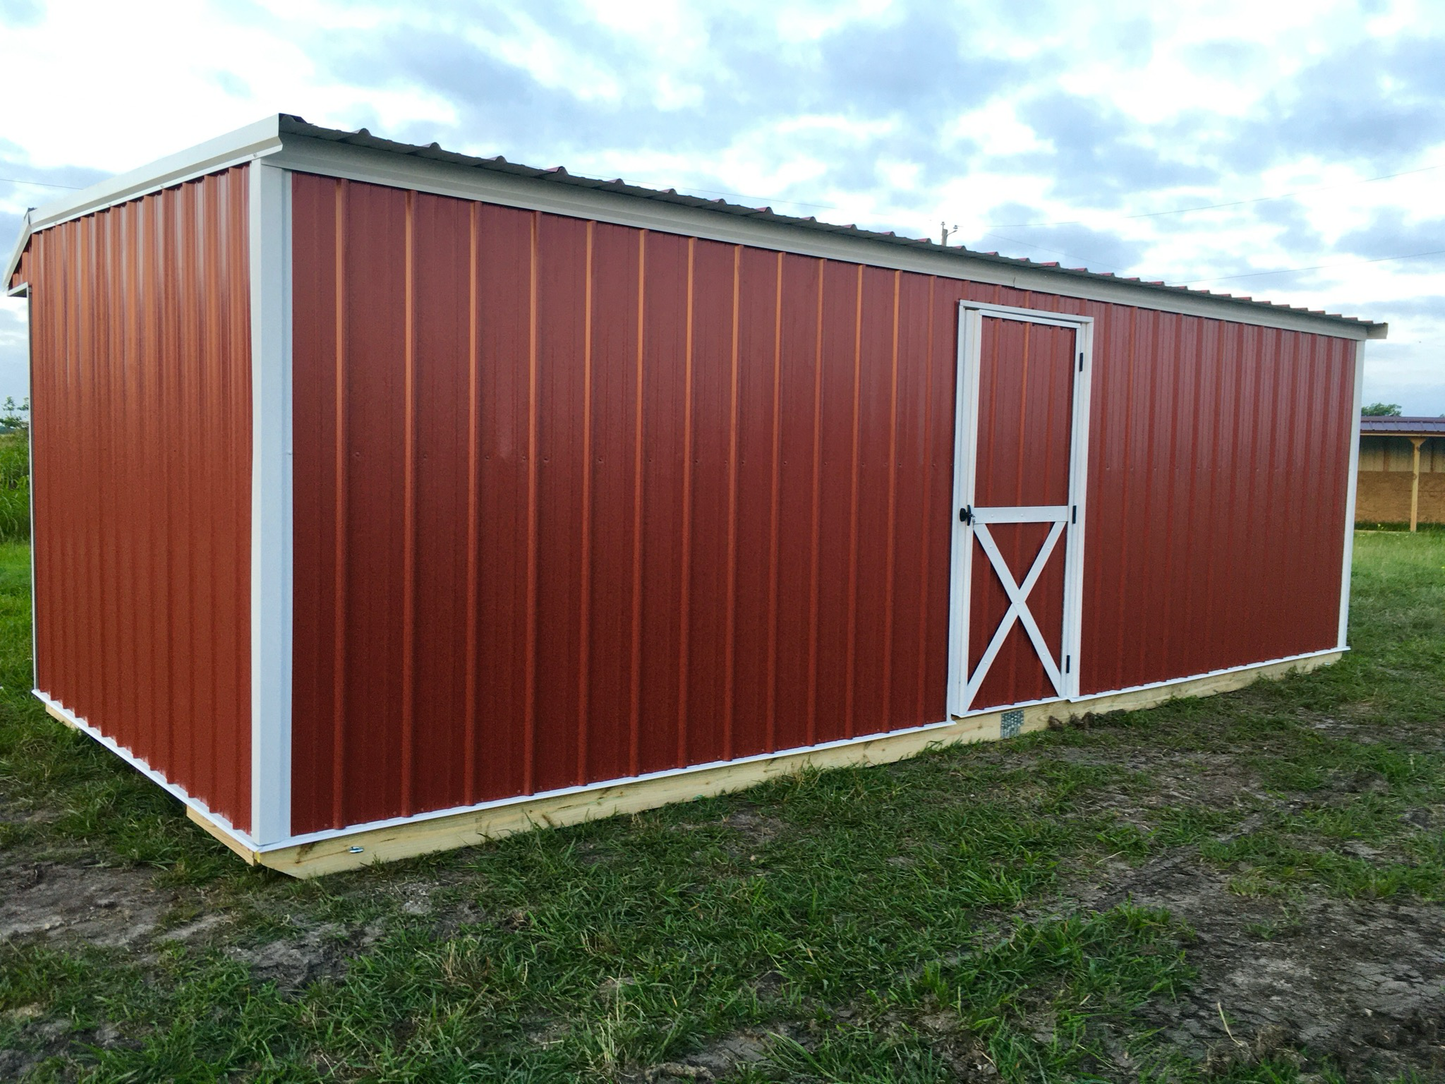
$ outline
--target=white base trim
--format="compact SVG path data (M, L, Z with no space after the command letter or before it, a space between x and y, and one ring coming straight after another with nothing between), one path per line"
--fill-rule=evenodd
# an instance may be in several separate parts
M511 817L527 824L573 823L576 817L531 816L531 809L581 796L606 797L606 792L642 790L663 780L693 776L713 776L739 768L793 759L801 767L813 755L852 748L858 753L844 758L824 758L823 767L886 762L915 754L931 746L959 741L991 740L1000 736L989 717L999 718L1005 711L1026 710L1025 732L1043 728L1052 713L1046 709L1065 704L1064 718L1079 714L1074 705L1088 708L1091 703L1181 686L1182 696L1206 695L1236 687L1243 682L1200 688L1213 680L1258 670L1263 677L1271 670L1341 654L1339 649L1327 649L1065 700L1045 700L982 709L961 718L724 761L718 761L483 802L298 835L264 846L151 766L38 689L33 691L51 714L98 741L185 804L191 818L250 862L270 865L295 876L310 876L365 864L364 860L332 856L306 871L306 851L326 842L521 806ZM709 784L708 794L762 782L769 774L741 772L737 782L721 788ZM1147 698L1137 705L1118 705L1125 710L1141 710L1170 698ZM462 844L442 844L421 850L412 848L388 857L399 857ZM267 861L266 854L281 854L292 863ZM653 808L665 801L645 801L637 808ZM372 848L365 861L381 857ZM670 801L697 796L690 791ZM599 816L608 814L599 804ZM786 765L778 771L797 770Z
M1326 649L1287 656L1260 662L1213 670L1200 674L1083 695L1071 698L1071 703L1086 704L1093 700L1158 689L1187 682L1195 682L1256 669L1307 660L1349 651L1347 647L1332 647Z
M951 727L954 721L946 721L811 745L796 747L724 761L716 761L580 785L486 801L467 806L454 807L333 829L301 834L280 842L259 847L260 853L328 840L358 833L383 829L435 819L586 793L624 785L637 784L800 755L866 744L884 739L918 734Z
M258 849L254 840L248 833L236 827L223 815L213 810L203 801L193 796L182 786L169 780L162 772L150 766L148 762L97 729L55 699L37 688L31 692L45 707L48 713L78 731L85 734L109 750L178 799L189 809L200 815L225 832L246 849L254 851Z
M700 773L854 746L950 728L960 718L999 714L1005 711L1048 704L1083 704L1109 697L1191 683L1215 677L1310 659L1337 653L1340 649L1331 649L1295 655L1142 685L1066 699L1055 698L986 708L940 722L806 746L796 747L724 761L717 761L482 802L467 806L460 806L297 835L285 840L255 848L260 854L352 835L465 814L570 796L622 786Z

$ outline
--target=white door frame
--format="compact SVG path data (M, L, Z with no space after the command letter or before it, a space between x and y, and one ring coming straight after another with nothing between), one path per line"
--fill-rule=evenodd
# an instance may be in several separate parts
M963 522L962 509L972 508L976 479L976 441L983 317L1074 328L1076 364L1071 421L1069 499L1059 543L1066 545L1062 645L1062 697L1072 700L1079 697L1085 518L1093 323L1091 317L968 302L960 302L957 374L954 492L951 557L948 709L951 717L971 714L968 651L971 578L975 522ZM1008 521L1060 522L1056 508L1020 509ZM1026 589L1011 594L1010 620ZM998 711L999 705L981 710ZM980 523L992 518L985 513ZM1027 576L1023 586L1032 587Z

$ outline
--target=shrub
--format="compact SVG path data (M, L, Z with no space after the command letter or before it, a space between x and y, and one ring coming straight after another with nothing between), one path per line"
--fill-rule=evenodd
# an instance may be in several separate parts
M23 431L0 434L0 541L27 541L30 537L30 491L28 434Z

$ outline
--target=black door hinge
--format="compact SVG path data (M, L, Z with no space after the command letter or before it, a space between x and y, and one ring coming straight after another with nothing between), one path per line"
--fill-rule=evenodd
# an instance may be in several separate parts
M1065 674L1069 673L1071 668L1071 655L1066 655Z
M1078 371L1082 373L1084 362L1084 355L1081 351L1078 356Z
M1073 524L1077 524L1077 505L1073 505L1071 513L1071 521Z

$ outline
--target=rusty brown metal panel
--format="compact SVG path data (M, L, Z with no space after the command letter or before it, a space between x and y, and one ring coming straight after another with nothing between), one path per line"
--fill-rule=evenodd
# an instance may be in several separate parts
M782 254L745 249L739 253L737 275L737 387L736 516L731 528L734 534L731 659L729 753L734 756L755 755L775 748L776 602L779 588L777 555L780 531L780 445L782 420L779 405Z
M294 829L306 831L934 722L944 716L958 300L962 298L1089 315L1096 319L1083 658L1085 690L1116 688L1314 649L1333 625L1340 545L1325 540L1342 504L1351 343L1295 333L1245 334L1239 326L945 280L298 174L294 181L297 556ZM1297 568L1229 517L1238 508L1305 554ZM1304 460L1327 465L1294 491L1284 483ZM1051 392L1025 413L1047 418L1064 408ZM1049 478L1063 447L1050 437L1039 446ZM1022 656L1005 683L1026 687ZM1263 602L1238 594L1242 582L1264 593ZM1020 494L1038 481L1013 471Z
M40 690L243 830L250 822L249 535L251 427L246 167L236 167L49 228L32 237L25 264L32 297L37 681Z
M1091 306L1096 326L1082 656L1084 692L1101 692L1333 647L1336 635L1353 370L1353 343L1345 340L1109 306Z
M687 545L683 563L687 580L686 607L679 615L685 667L678 712L687 720L687 760L695 763L726 759L730 736L729 671L733 620L732 533L736 518L734 479L737 434L735 317L737 313L741 250L735 246L699 240L694 249L690 381L688 392L687 472L685 492Z
M641 538L634 515L641 497L635 470L639 418L640 271L643 247L638 231L600 223L594 227L592 262L606 273L593 274L590 317L591 373L587 443L590 449L588 526L589 536L586 637L590 652L576 709L578 721L586 724L586 778L620 778L633 773L634 658L633 615L641 600L633 585L641 572L634 559Z
M30 245L28 244L22 252L7 285L7 289L14 289L29 282L31 278L31 258Z

